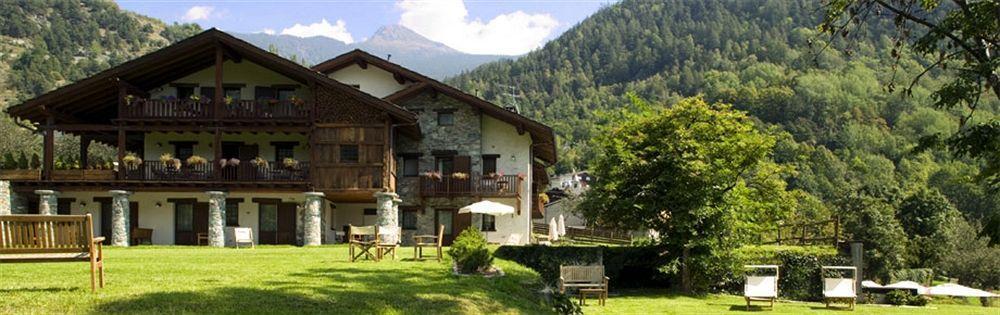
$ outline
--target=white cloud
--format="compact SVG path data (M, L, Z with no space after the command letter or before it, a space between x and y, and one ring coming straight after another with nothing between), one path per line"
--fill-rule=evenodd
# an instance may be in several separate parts
M335 25L330 24L326 19L322 19L321 22L304 25L297 23L290 28L286 28L281 31L281 35L290 35L298 37L305 37L322 36L334 39L349 44L354 42L352 35L347 31L346 24L343 20L337 20Z
M182 16L182 20L189 21L204 20L208 20L212 14L215 8L210 6L193 6L187 10L185 14Z
M469 20L467 10L463 0L445 0L437 1L415 0L401 0L395 4L403 11L399 23L430 39L467 53L515 55L526 53L541 46L559 23L555 18L548 14L529 14L519 10L514 12L499 15L484 23L480 19Z
M269 35L275 35L276 33L274 29L266 28L260 32Z

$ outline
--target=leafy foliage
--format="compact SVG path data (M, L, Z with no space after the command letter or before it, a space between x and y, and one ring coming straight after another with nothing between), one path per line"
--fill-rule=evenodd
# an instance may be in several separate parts
M497 249L495 256L500 258L517 262L538 272L544 282L552 286L557 283L559 275L559 266L564 265L581 265L602 264L605 268L605 274L612 280L608 283L613 289L626 288L664 286L670 276L663 270L663 266L670 264L671 258L664 254L664 247L658 246L594 247L526 245L528 246L502 246Z
M782 173L787 170L769 160L776 138L759 130L746 115L723 104L709 105L699 98L684 99L666 110L653 109L649 104L635 100L636 111L624 113L592 144L600 153L594 161L592 174L602 180L592 183L583 203L583 214L604 226L623 228L649 227L658 231L664 244L675 256L688 247L694 256L691 262L696 274L705 280L710 279L718 262L713 260L759 234L762 229L771 226L790 212L793 198L786 193Z
M960 284L979 288L992 289L1000 289L1000 273L995 272L1000 269L1000 247L988 246L988 239L978 236L979 228L960 220L956 225L956 235L948 253L943 257L938 269L949 277L958 278Z
M927 300L919 295L915 295L911 294L909 290L894 290L887 293L885 297L886 301L890 304L895 305L904 305L919 306L923 306L927 304Z
M952 241L953 235L953 227L960 218L960 214L948 200L938 192L933 190L920 190L903 200L897 215L901 225L909 237L910 265L916 267L933 267L939 262L942 256L947 254L946 250Z
M455 239L448 251L448 255L452 257L458 267L459 271L463 273L473 273L482 271L491 266L493 258L488 248L485 237L477 230L472 227L461 232Z

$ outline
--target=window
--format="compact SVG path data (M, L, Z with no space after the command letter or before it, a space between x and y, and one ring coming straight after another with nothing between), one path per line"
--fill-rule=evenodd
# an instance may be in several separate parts
M239 226L239 203L233 202L226 202L226 226L235 227Z
M190 157L193 155L193 150L194 142L174 142L173 144L175 147L174 157L182 161L186 161Z
M294 95L295 97L295 89L291 88L275 88L277 99L282 100L291 100Z
M260 231L265 232L270 232L277 231L277 203L260 203L259 206L260 216L259 220L260 228L259 226Z
M454 171L454 157L438 157L436 160L437 171L445 175L451 175Z
M272 143L275 148L275 161L282 161L286 158L294 158L294 148L297 143L291 142L274 142Z
M497 171L497 163L499 155L482 155L483 162L482 167L482 174L486 175L487 174L495 174Z
M417 209L401 209L401 219L400 221L402 229L407 230L417 230Z
M483 213L482 218L481 231L496 231L496 227L495 225L496 221L496 217L492 215L484 214Z
M400 154L400 158L402 159L402 175L405 177L412 177L419 176L419 160L420 154L408 153Z
M454 124L454 112L452 111L442 111L438 112L438 125L441 126L450 126Z
M359 163L359 151L357 145L340 145L340 162L345 163Z
M194 95L194 87L192 86L178 86L176 87L177 93L177 95L176 95L178 99L187 99Z
M233 99L234 100L240 100L241 98L241 90L243 90L239 87L224 87L224 93L223 98L227 97L227 96Z

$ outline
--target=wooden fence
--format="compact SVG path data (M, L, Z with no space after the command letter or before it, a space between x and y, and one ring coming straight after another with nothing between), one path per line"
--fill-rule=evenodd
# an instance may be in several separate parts
M599 243L604 244L627 245L632 243L631 233L624 231L618 231L606 229L594 228L586 228L572 227L566 226L566 235L560 237L577 242ZM533 231L535 234L548 235L549 231L548 224L542 223L533 223Z
M839 219L836 217L828 220L817 221L804 223L786 224L780 225L775 229L768 231L761 235L759 243L763 245L830 245L837 246L842 242Z

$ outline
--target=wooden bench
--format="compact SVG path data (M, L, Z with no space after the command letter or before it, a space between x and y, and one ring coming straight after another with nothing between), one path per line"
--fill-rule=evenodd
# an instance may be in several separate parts
M104 288L104 272L102 246L103 237L93 237L93 223L91 215L0 215L0 263L64 262L71 261L89 261L91 266L91 283L92 291L96 291L98 276L100 288Z
M604 266L600 265L592 266L560 266L559 288L561 293L565 293L567 288L576 288L581 295L581 303L583 303L583 295L599 292L598 296L600 305L604 305L606 298L607 300L609 278L605 276Z

